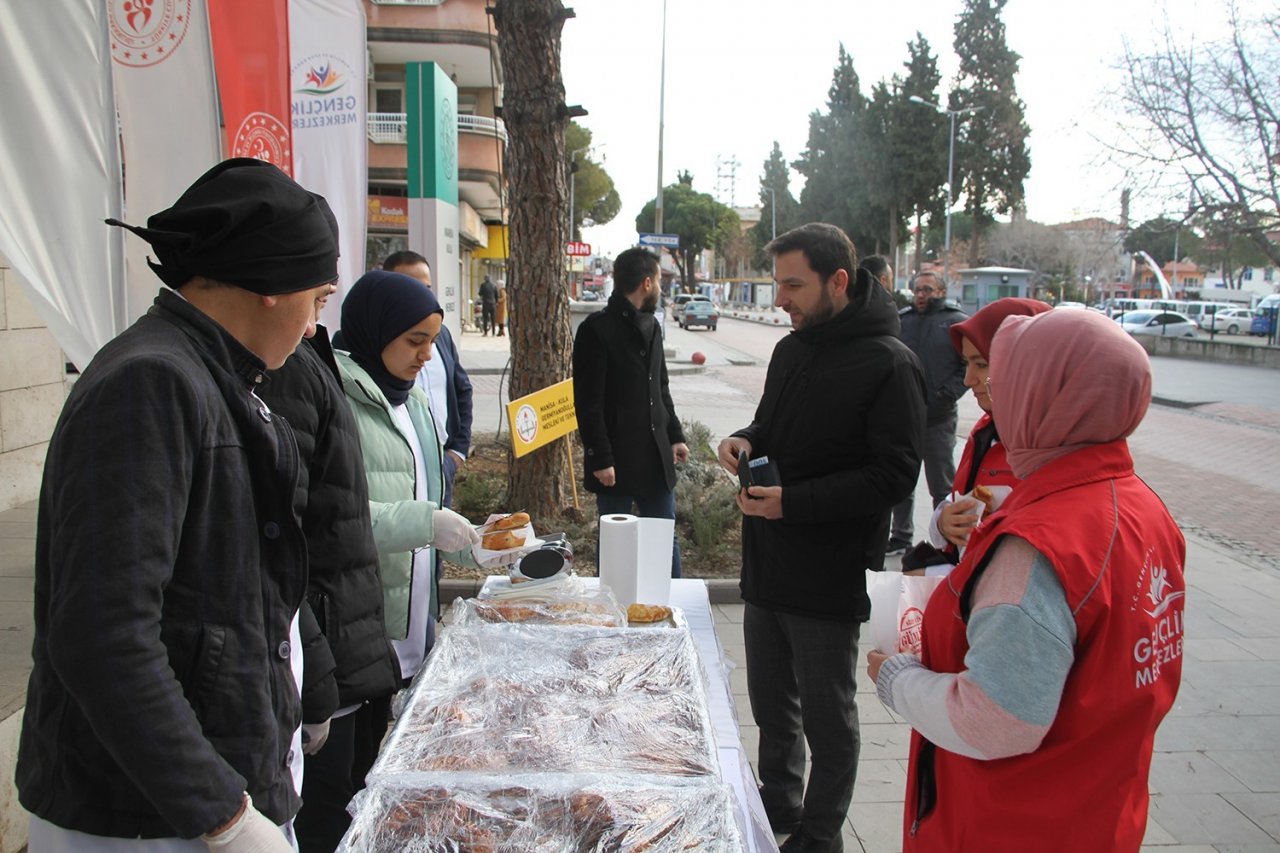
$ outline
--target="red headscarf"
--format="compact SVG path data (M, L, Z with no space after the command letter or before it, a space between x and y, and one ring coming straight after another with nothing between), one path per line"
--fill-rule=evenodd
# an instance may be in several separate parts
M1007 297L993 301L966 320L952 325L949 330L952 344L957 352L963 352L962 339L968 339L984 358L989 361L991 342L1000 325L1007 317L1016 315L1033 316L1050 310L1050 306L1042 301L1015 297Z
M1044 464L1082 447L1123 439L1136 429L1148 409L1152 392L1152 375L1147 353L1114 321L1091 311L1062 310L1029 317L1013 316L1001 324L991 343L993 367L990 383L993 411L1014 474L1022 480Z

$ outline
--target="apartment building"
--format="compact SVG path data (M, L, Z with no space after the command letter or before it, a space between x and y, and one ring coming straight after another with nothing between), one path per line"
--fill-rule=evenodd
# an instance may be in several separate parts
M456 102L458 205L457 258L460 288L465 305L477 305L476 290L486 274L499 282L505 279L507 244L503 165L507 133L501 117L503 73L496 31L485 9L488 0L365 0L369 62L368 170L369 200L367 266L374 267L393 251L421 248L408 245L408 164L406 64L434 61L459 88ZM462 322L470 322L475 315L464 308Z

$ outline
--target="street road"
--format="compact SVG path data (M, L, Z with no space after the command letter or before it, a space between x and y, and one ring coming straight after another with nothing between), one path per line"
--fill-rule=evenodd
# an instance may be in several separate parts
M1280 372L1269 369L1156 357L1153 361L1155 394L1158 401L1130 441L1138 473L1161 495L1180 525L1233 549L1239 558L1280 570ZM706 373L671 376L671 390L680 418L705 423L717 440L750 422L758 401L769 356L776 342L789 332L789 326L769 326L721 317L717 331L667 329L668 344L679 349L674 363L686 362L695 350L708 355ZM961 400L957 459L965 437L980 413L970 394ZM921 482L917 496L918 526L925 521L928 498Z

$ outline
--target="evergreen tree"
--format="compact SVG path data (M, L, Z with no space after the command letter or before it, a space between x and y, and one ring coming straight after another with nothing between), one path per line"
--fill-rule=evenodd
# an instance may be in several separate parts
M994 220L994 215L1008 213L1024 205L1024 181L1032 166L1026 142L1030 131L1024 119L1024 104L1017 96L1015 79L1021 57L1007 46L1001 12L1008 0L967 0L956 25L954 47L960 62L957 86L950 94L949 109L976 111L957 119L954 190L963 190L965 208L978 228L970 244L969 264L975 267L978 263L982 230Z
M693 177L688 171L679 173L677 183L663 190L664 232L680 236L680 247L671 252L681 279L681 289L685 292L694 292L694 273L698 258L706 248L721 250L740 233L740 220L735 212L709 195L692 189ZM656 200L651 199L635 219L637 232L645 233L654 231Z
M763 250L765 246L773 237L801 224L800 205L790 191L790 170L783 156L779 143L775 141L769 158L764 162L760 183L759 199L762 213L760 221L752 228L751 232L757 267L762 269L768 266Z
M565 143L566 155L572 158L568 167L573 176L573 221L570 231L570 239L577 240L583 226L603 225L615 218L621 207L621 200L611 177L601 164L591 157L592 132L574 122L570 122L565 133ZM574 158L574 152L581 152Z
M909 100L913 96L934 104L941 103L938 92L941 76L927 40L917 31L915 41L907 44L909 59L904 65L907 71L906 78L895 77L897 98L892 105L890 124L889 156L893 159L899 174L898 200L903 213L914 222L916 259L923 257L924 216L928 216L934 224L941 223L944 213L944 189L946 178L949 128L947 117L929 107Z

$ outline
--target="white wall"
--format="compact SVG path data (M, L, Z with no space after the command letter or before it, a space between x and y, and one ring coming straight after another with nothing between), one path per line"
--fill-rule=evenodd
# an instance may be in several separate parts
M35 499L38 493L48 442L66 397L65 358L55 339L37 315L6 259L0 256L0 511Z

